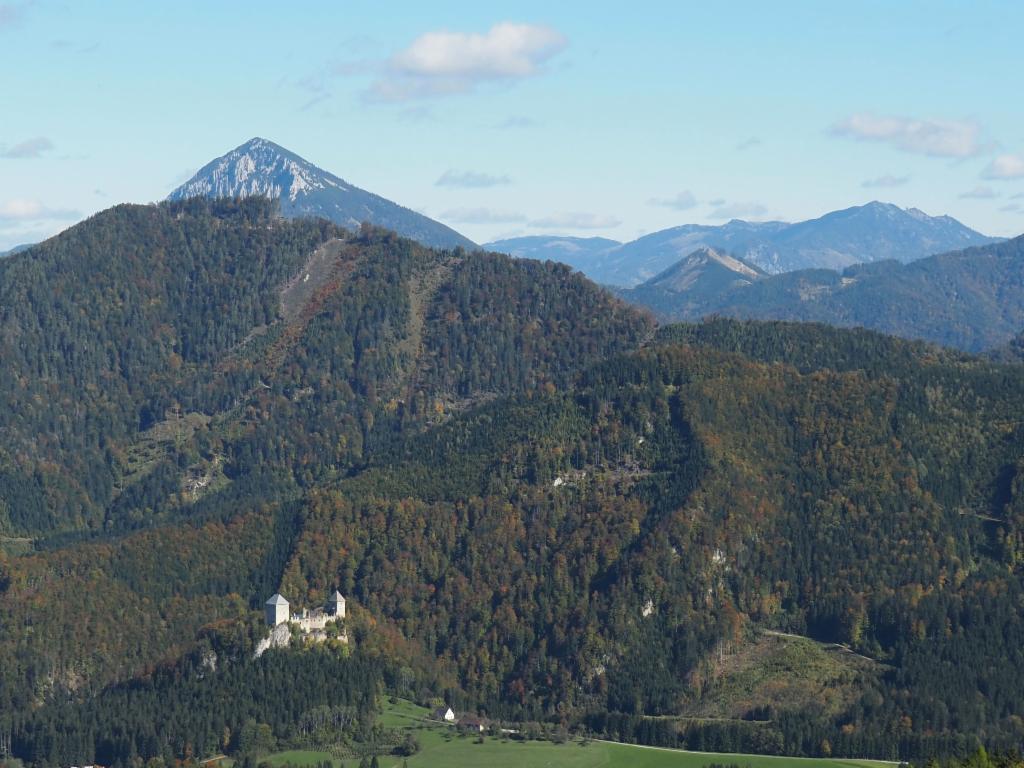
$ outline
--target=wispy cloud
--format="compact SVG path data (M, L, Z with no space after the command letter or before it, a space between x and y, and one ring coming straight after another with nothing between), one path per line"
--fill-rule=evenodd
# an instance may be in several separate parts
M526 221L527 217L521 213L480 207L481 208L460 208L448 210L441 214L439 218L454 223L471 224L521 223Z
M20 24L24 17L26 5L25 3L0 3L0 31Z
M983 171L982 178L997 180L1011 180L1024 178L1024 156L1009 154L998 155Z
M551 215L530 221L530 226L539 229L609 229L617 227L623 222L614 216L579 212L565 212Z
M300 112L305 112L309 110L330 98L331 94L328 92L324 91L313 96L300 106L298 110Z
M306 100L298 110L304 112L334 96L331 86L334 80L347 77L372 76L380 72L382 65L380 56L375 54L380 45L373 39L363 35L354 35L339 42L340 55L326 62L316 70L300 78L282 77L276 85L295 87L306 94Z
M38 136L10 146L5 146L0 152L0 157L7 159L31 159L40 157L46 152L51 150L55 147L47 137Z
M694 208L698 203L696 197L688 190L684 190L671 197L665 198L652 198L647 202L651 205L665 207L680 211Z
M761 139L755 136L752 136L740 142L736 146L737 151L744 151L760 145L762 143Z
M353 58L349 59L337 59L329 62L315 72L296 81L296 85L311 93L318 94L328 92L328 84L332 79L346 77L376 74L380 68L380 61L368 58Z
M909 176L883 175L873 179L866 180L860 185L864 188L893 188L906 185L910 180Z
M832 135L856 140L884 143L900 151L928 156L950 158L964 158L976 156L987 148L981 141L981 127L975 122L967 120L962 121L927 119L917 119L900 116L883 116L870 113L857 113L838 122L829 128Z
M1017 203L1009 203L1009 204L1002 206L999 210L1003 212L1020 212L1023 210L1021 204Z
M495 127L501 130L520 129L532 127L536 125L536 121L530 117L519 115L513 115L498 123Z
M75 210L50 208L37 200L16 198L0 203L0 223L36 221L50 221L67 220L77 218L80 214Z
M469 33L445 31L432 31L419 36L406 48L394 54L384 62L381 74L371 84L366 96L372 101L397 102L470 92L486 82L512 82L539 75L544 69L544 65L567 46L567 39L556 30L548 26L506 22L497 23L484 33Z
M730 203L724 203L711 212L708 216L709 219L727 219L750 218L760 218L767 214L768 210L764 205L754 202L734 202Z
M64 39L55 39L50 42L50 47L57 51L72 51L79 54L86 53L90 53L98 49L99 45L97 42L84 44L76 42L72 40Z
M508 185L511 181L507 175L494 175L478 172L449 169L440 176L435 183L436 186L443 187L468 188L485 188L504 185Z
M422 123L431 122L437 120L437 116L432 107L422 104L406 107L398 111L398 119L404 122L413 123Z
M199 169L197 168L192 168L188 169L185 169L178 173L171 182L172 187L176 188L184 184L195 176Z
M959 195L960 199L972 199L985 200L994 199L999 197L999 193L990 187L980 185Z

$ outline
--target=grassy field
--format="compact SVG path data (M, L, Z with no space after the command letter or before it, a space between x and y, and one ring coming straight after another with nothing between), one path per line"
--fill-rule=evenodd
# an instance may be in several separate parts
M299 766L314 766L319 762L326 760L332 760L337 768L340 764L338 758L326 752L306 750L288 750L260 758L260 762L266 761L275 766L287 764ZM353 764L358 766L358 760Z
M30 553L33 549L33 539L29 538L0 536L0 552L4 553L8 556L13 557Z
M875 761L812 759L735 754L707 754L595 741L585 744L577 740L561 745L540 741L522 742L486 737L479 744L474 736L459 736L452 727L422 721L427 711L408 702L401 702L387 705L381 717L381 723L390 728L410 729L421 744L421 750L410 758L379 755L380 768L402 768L404 761L412 768L562 768L702 768L713 763L724 764L734 763L751 768L886 768L894 764ZM288 751L263 758L276 766L288 763L301 766L314 765L319 761L332 760L336 768L340 768L341 761L326 752L304 751ZM346 768L357 768L358 760L344 760Z
M384 726L390 728L407 728L422 725L430 727L436 725L425 720L430 711L404 699L397 699L395 704L386 702L378 720ZM435 724L439 727L444 728L439 724Z
M852 653L844 648L793 635L766 633L739 646L735 652L725 658L714 671L700 700L689 704L681 714L698 718L743 718L750 710L767 707L780 711L809 709L831 715L845 711L883 671L882 665Z

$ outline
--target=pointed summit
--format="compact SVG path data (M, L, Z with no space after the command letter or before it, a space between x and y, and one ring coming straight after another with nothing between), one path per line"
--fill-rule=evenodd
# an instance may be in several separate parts
M619 295L627 301L647 307L667 318L699 316L703 308L714 303L732 291L752 284L765 278L767 274L759 268L741 259L714 248L703 245L675 264L635 288L619 290Z
M448 227L402 206L354 186L271 141L260 137L254 137L226 154L210 162L168 196L169 201L198 196L213 197L239 197L262 195L280 200L281 212L286 218L322 217L349 229L356 229L363 221L390 229L429 246L447 248L458 246L475 248L471 241Z
M641 287L654 287L660 290L679 293L696 290L702 293L719 292L738 283L749 283L766 276L762 270L742 260L710 247L704 246L699 248L680 261L644 283Z

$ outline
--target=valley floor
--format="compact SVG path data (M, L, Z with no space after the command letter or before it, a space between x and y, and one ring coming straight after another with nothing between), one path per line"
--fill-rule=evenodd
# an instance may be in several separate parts
M757 755L693 752L596 740L586 742L576 739L561 745L546 741L518 741L484 736L482 742L472 735L458 735L455 728L423 719L427 711L404 702L386 708L380 721L388 727L410 730L421 744L420 752L407 758L385 755L378 757L381 768L448 768L467 768L478 766L490 768L546 768L554 766L572 768L700 768L714 764L736 764L745 768L889 768L898 764L883 761L797 758ZM359 760L350 758L343 761L327 752L293 750L262 757L274 767L287 765L315 767L320 761L332 761L336 768L343 762L348 766L357 767Z

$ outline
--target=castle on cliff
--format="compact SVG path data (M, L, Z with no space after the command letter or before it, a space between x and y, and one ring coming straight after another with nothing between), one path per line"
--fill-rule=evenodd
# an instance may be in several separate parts
M304 609L298 612L292 613L289 602L279 592L265 602L265 617L267 625L273 628L285 623L296 626L305 633L325 630L327 623L340 619L344 619L346 614L346 599L336 590L323 607L310 610Z

